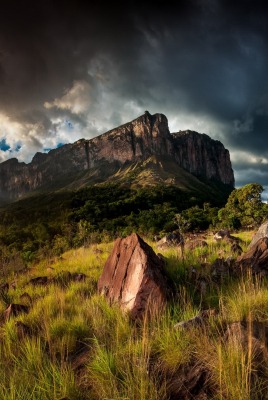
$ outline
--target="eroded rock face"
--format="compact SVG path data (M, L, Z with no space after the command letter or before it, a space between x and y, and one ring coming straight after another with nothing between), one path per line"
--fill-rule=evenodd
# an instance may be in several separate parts
M250 271L254 274L260 274L263 276L268 276L268 237L264 237L266 238L259 239L254 245L249 248L247 252L238 257L237 262L237 268L243 272Z
M152 313L162 308L171 292L164 270L164 263L154 252L151 247L147 244L136 234L133 234L124 239L117 239L112 252L106 263L102 274L98 282L98 291L104 295L110 302L118 303L124 310L128 310L131 316L134 320L142 318L147 309Z
M259 240L263 238L268 237L268 220L261 225L256 233L253 237L251 242L249 246L249 248L253 247Z
M192 174L210 180L218 181L231 187L234 187L234 177L228 152L220 142L213 140L206 135L190 131L181 132L177 134L170 134L166 116L162 114L150 114L146 111L145 114L130 122L92 139L88 140L82 139L72 144L67 144L46 154L37 153L30 164L19 163L17 159L10 159L0 164L0 201L13 201L36 189L53 187L54 189L64 187L75 183L77 176L83 172L87 172L87 178L94 182L103 180L117 172L119 168L128 163L133 163L146 160L153 155L160 156L172 161Z
M208 179L213 179L229 185L234 185L234 177L231 165L229 151L225 149L221 142L211 139L207 134L200 134L194 131L187 130L172 134L175 142L176 150L175 156L179 165L191 173L197 176L204 176Z

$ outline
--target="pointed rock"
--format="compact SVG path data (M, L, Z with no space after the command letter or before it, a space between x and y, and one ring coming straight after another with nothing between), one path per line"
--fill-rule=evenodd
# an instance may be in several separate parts
M132 234L126 238L116 240L113 250L104 267L103 272L98 282L98 289L109 301L118 303L124 310L128 310L133 319L141 319L147 310L151 313L157 311L163 307L171 291L164 269L164 262L154 252L151 247L147 244L136 234Z

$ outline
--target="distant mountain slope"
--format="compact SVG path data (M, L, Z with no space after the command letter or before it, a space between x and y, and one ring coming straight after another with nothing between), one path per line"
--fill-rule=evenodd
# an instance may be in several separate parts
M130 122L92 139L88 140L82 139L72 144L65 145L46 154L37 153L30 164L19 163L17 159L11 159L0 164L0 202L11 202L36 192L56 191L62 189L70 189L74 190L91 184L114 180L126 184L141 186L147 184L161 183L166 184L173 184L186 190L207 190L212 184L220 190L230 192L234 185L234 178L229 153L219 141L212 140L209 136L195 132L187 131L171 134L169 131L167 118L162 114L151 115L146 111L145 114Z

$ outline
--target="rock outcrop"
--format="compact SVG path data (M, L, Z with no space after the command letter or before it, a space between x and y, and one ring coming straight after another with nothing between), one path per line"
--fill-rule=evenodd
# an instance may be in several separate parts
M268 221L265 221L259 228L255 235L253 237L251 242L249 246L249 248L253 247L259 240L263 238L268 237Z
M136 234L132 234L126 238L116 240L113 250L104 267L103 272L98 282L98 291L104 295L109 302L119 304L121 308L130 312L131 317L135 320L143 318L145 312L154 313L164 306L171 291L164 270L164 262L154 252L151 247L147 244Z
M218 141L213 140L205 134L189 131L172 134L169 131L167 118L162 114L151 115L146 111L145 114L134 120L99 136L89 140L82 139L72 144L67 144L59 148L50 151L46 154L37 153L30 164L21 163L16 159L11 159L0 164L0 201L12 201L22 197L26 194L35 190L45 190L58 189L71 184L85 173L87 180L93 183L103 181L127 164L146 160L152 156L158 156L172 161L179 167L202 179L218 182L231 188L234 186L234 177L228 150Z
M262 276L268 276L268 237L264 237L266 238L259 239L254 245L249 248L247 252L238 257L237 262L237 267L243 272L249 271L255 274L259 274Z
M202 176L208 179L214 179L228 185L234 185L234 180L233 171L230 167L231 165L229 151L225 149L221 142L216 140L211 139L208 135L198 133L194 131L187 130L172 134L175 144L176 151L175 153L175 157L179 165L191 173L197 176Z

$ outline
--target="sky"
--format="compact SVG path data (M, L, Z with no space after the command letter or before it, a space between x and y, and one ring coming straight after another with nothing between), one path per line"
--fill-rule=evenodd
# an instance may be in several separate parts
M237 187L253 182L261 183L268 191L268 4L264 1L237 0L131 1L112 1L107 4L103 1L55 1L10 0L5 2L1 1L0 25L0 162L16 156L20 161L29 162L37 151L45 151L82 138L91 138L134 119L148 110L151 114L162 113L167 116L171 133L186 129L196 130L221 141L230 152Z

